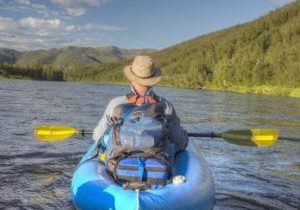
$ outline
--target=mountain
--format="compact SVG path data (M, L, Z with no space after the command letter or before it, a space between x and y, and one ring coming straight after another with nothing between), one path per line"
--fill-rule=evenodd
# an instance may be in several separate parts
M15 50L0 48L0 63L15 64L19 66L30 65L51 65L58 68L65 68L71 66L77 65L92 64L98 64L110 62L119 62L126 59L130 58L138 54L148 53L156 51L152 49L122 49L114 46L93 48L91 47L83 47L69 46L63 48L57 49L41 50L27 51L19 52Z
M11 64L16 62L17 57L19 54L19 52L15 50L3 48L0 48L0 63L9 63Z

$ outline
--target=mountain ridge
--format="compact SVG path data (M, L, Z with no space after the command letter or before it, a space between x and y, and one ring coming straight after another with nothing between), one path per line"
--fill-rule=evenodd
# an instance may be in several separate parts
M24 51L18 51L13 49L5 48L0 48L0 64L4 64L29 65L37 64L38 65L53 65L54 67L61 68L61 67L66 68L66 67L78 64L96 64L112 62L119 62L135 56L139 54L144 54L151 53L155 51L155 49L125 49L114 46L96 47L89 47L69 46L58 48L44 49Z

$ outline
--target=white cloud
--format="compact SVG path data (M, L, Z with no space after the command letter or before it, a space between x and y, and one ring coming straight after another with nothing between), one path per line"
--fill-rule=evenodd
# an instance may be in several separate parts
M18 0L18 3L24 5L30 5L30 1L28 0Z
M46 16L49 16L51 12L49 10L45 5L37 3L32 3L31 1L27 0L14 0L6 1L0 0L0 8L4 10L9 11L20 13L26 13L30 12L35 14L37 13L42 14Z
M0 15L0 31L11 31L16 29L16 25L14 24L14 20L10 18L1 17Z
M66 28L67 31L71 31L75 30L75 26L73 25L68 25Z
M51 0L52 2L61 6L66 10L69 15L74 16L80 16L84 14L90 7L98 7L106 4L112 0Z
M104 35L102 32L113 31L111 32L124 31L126 28L102 24L90 23L83 25L70 24L57 18L42 18L28 17L17 20L0 16L0 47L12 48L19 50L32 50L34 49L59 47L73 44L92 46L99 45Z
M60 19L56 18L52 19L37 19L39 18L27 17L29 18L24 18L19 21L20 26L25 27L29 27L37 29L56 29L60 28L63 24Z

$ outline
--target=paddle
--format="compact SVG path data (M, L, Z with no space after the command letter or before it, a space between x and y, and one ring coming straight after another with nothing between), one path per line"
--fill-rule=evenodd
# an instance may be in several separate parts
M232 130L221 133L188 133L188 136L193 137L203 137L218 138L222 138L228 142L239 145L246 146L252 146L265 147L270 146L274 144L278 138L278 131L271 129L250 129L248 130ZM75 135L79 134L83 136L86 134L92 134L92 131L78 130L73 127L62 125L42 125L36 127L34 132L35 138L42 141L51 142L62 141L70 138Z
M225 140L230 143L239 145L244 146L250 146L265 147L273 145L277 140L279 134L277 130L271 129L249 129L245 130L231 130L221 133L188 133L188 136L193 137L203 137L218 138L222 138Z
M42 141L50 142L54 142L61 141L71 138L72 136L80 134L80 135L85 136L85 134L92 134L92 131L78 130L75 128L70 126L62 125L40 125L35 128L34 133L35 138Z

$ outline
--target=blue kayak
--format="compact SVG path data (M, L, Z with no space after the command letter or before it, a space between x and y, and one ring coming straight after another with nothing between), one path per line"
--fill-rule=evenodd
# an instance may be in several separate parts
M213 180L206 163L197 150L194 143L190 142L186 150L177 154L175 162L175 175L183 175L186 179L185 183L175 184L171 182L163 187L155 189L151 189L138 192L134 190L125 190L114 182L110 176L106 171L105 165L96 158L92 158L95 154L96 145L92 145L88 151L81 160L73 176L71 186L71 191L74 205L77 209L88 210L106 209L117 210L169 210L208 210L213 208L215 192Z

